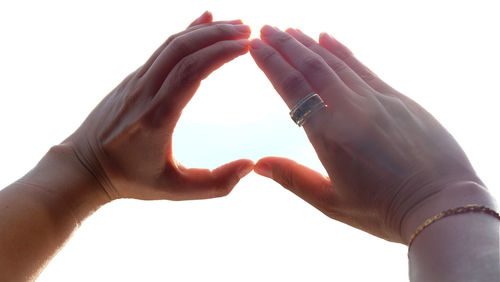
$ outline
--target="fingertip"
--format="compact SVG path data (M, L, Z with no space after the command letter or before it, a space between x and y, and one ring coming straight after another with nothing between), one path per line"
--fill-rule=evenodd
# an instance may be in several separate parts
M251 33L251 29L250 26L242 24L238 24L240 25L236 25L235 27L237 31L245 35L246 35L247 39L249 37Z
M325 48L331 51L333 46L335 45L335 41L332 36L325 32L321 32L319 36L318 43Z
M211 11L207 10L204 12L206 13L208 18L213 19L213 15Z
M238 175L239 179L243 178L244 177L250 173L254 168L255 165L253 161L251 160L241 160L246 162L240 167L238 171Z
M302 38L304 38L304 34L297 31L296 29L292 28L288 28L284 31L288 34L300 41L299 39Z
M203 16L199 17L205 19L205 21L210 22L213 20L213 14L208 10L207 10L201 15Z
M242 20L241 19L237 19L235 20L231 20L226 23L237 25L238 24L244 24Z
M321 32L319 36L320 41L321 40L324 39L322 40L327 40L332 41L333 37L327 33L325 32Z
M319 36L319 40L324 43L331 46L341 46L342 44L330 34L325 32L321 32Z
M221 186L222 188L220 196L225 196L229 194L243 177L247 175L253 170L254 166L254 161L247 159L241 159L232 162L226 165L227 170L228 169L233 171L228 173L225 177L224 184ZM232 166L234 168L228 168ZM236 179L234 176L236 173Z
M260 160L255 164L254 171L258 174L265 177L272 178L272 169L269 163L264 160Z
M250 41L250 46L251 50L256 50L261 48L264 47L264 43L265 44L262 40L255 38Z
M236 43L241 47L242 47L243 54L247 52L248 52L250 43L250 40L246 39L238 39L240 40L235 40Z
M261 34L261 38L269 36L275 32L276 32L276 29L273 27L269 25L265 25L261 28L260 32Z

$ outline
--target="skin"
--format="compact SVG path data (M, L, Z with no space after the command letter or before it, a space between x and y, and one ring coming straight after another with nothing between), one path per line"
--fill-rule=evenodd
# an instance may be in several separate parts
M330 217L389 241L407 244L410 236L426 219L447 209L470 204L479 204L495 209L496 203L474 171L465 154L453 138L434 117L412 100L390 87L354 57L347 48L328 34L321 34L318 42L296 29L289 29L285 32L270 26L263 26L260 39L252 39L250 51L255 61L290 108L310 92L318 93L328 106L313 113L303 127L320 160L328 173L328 177L288 159L275 157L263 158L256 163L255 172L276 181ZM500 273L498 254L498 239L499 221L488 215L467 215L444 219L422 232L410 250L410 277L412 281L498 281ZM453 237L459 231L462 237ZM471 217L476 221L471 225Z
M279 183L330 217L390 241L407 244L410 236L424 220L446 209L473 203L496 208L495 202L475 173L465 155L451 135L427 112L412 100L393 89L357 60L347 48L327 34L322 34L317 42L298 30L290 29L286 32L267 26L262 29L261 39L254 39L249 46L251 54L290 109L306 94L317 92L329 106L314 113L303 126L328 174L326 177L289 159L270 157L259 160L255 167L252 161L243 159L226 164L214 170L186 168L174 161L171 144L171 136L182 110L196 91L203 79L220 66L248 51L250 29L239 21L212 22L212 14L205 12L184 31L170 37L143 66L131 74L96 107L76 132L49 151L36 167L25 176L0 192L0 281L26 281L34 279L85 218L106 203L121 198L182 200L205 199L227 195L242 177L252 170ZM415 240L409 253L411 281L498 281L500 277L498 253L499 220L483 214L464 214L443 219L423 231Z
M0 192L0 281L22 281L33 280L85 218L106 203L119 198L186 200L214 198L227 195L243 176L253 169L253 161L244 159L233 161L214 170L186 168L174 160L171 146L173 130L182 110L194 94L204 78L225 63L248 52L248 39L251 30L239 20L218 22L212 22L212 15L206 12L193 22L186 30L172 36L156 51L146 63L130 75L108 95L101 102L90 114L77 131L59 145L52 148L34 169L21 179Z

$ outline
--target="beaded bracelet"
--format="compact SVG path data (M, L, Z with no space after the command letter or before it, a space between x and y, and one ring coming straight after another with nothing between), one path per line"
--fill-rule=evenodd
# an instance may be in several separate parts
M475 204L466 205L461 207L454 208L446 210L432 217L427 219L423 224L419 226L409 239L408 248L409 250L417 235L430 225L438 220L451 215L455 215L464 213L475 212L480 212L485 213L491 215L500 220L500 215L495 211L487 207Z

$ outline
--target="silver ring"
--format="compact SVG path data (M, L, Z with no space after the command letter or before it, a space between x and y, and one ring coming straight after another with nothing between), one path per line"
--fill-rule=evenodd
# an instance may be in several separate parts
M303 98L294 106L290 112L290 116L295 123L300 127L302 126L311 115L311 114L320 109L327 107L327 106L319 95L315 93L310 93Z

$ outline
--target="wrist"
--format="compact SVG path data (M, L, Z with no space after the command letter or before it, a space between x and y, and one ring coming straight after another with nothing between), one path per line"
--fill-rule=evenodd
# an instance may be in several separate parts
M68 146L64 145L56 145L50 149L47 153L32 170L18 181L18 183L36 192L46 204L50 206L50 210L66 211L74 216L78 224L94 212L103 205L110 201L109 197L92 174L79 160L72 149Z
M424 202L414 208L403 220L401 226L401 235L405 244L407 244L411 236L417 229L421 225L428 219L446 210L471 204L475 204L485 206L495 210L497 206L495 200L484 186L476 182L467 181L450 184L443 190L429 198Z

